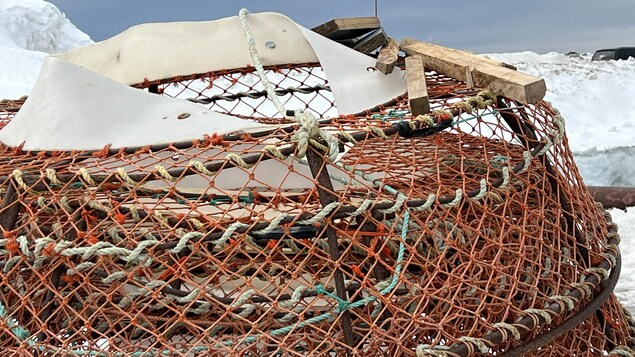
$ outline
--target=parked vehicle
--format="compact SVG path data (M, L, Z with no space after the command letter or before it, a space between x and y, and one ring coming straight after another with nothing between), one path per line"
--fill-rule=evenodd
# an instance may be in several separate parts
M606 49L602 49L595 52L592 58L592 61L609 60L620 60L618 59L626 60L631 57L635 58L635 47L618 47L620 48Z

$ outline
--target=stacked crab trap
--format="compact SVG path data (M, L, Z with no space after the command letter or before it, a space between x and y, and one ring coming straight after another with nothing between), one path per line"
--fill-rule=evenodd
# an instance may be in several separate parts
M46 58L37 84L26 102L3 102L0 121L2 204L0 211L0 356L453 356L486 355L632 356L633 329L630 317L612 294L620 270L619 237L609 215L594 201L581 180L567 144L564 119L544 98L545 82L491 60L413 40L387 41L375 58L300 26L280 14L243 12L237 17L207 22L139 25L107 41Z

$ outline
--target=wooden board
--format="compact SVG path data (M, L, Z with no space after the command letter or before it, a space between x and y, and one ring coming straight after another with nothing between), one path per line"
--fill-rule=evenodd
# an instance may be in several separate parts
M546 93L546 86L543 79L518 72L502 66L500 62L485 58L465 52L411 39L404 39L400 45L401 50L410 55L421 55L425 68L443 74L466 83L468 70L472 75L473 83L476 87L485 88L499 95L527 104L535 103L543 99Z
M356 50L361 53L368 54L379 48L385 44L388 39L381 28L372 32L354 44L352 48Z
M355 38L382 27L378 17L357 17L355 18L343 18L335 19L315 27L312 30L317 33L334 40L342 40Z
M408 96L412 114L413 117L426 114L430 112L430 107L425 76L424 66L422 57L417 55L413 55L405 58L406 68L406 75L408 91Z
M398 58L399 44L393 38L389 38L387 43L383 46L378 55L375 67L381 72L385 74L389 74L393 71Z

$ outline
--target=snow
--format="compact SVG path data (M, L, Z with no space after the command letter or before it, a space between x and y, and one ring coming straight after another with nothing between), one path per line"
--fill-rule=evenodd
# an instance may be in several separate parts
M615 61L590 61L591 54L567 56L562 54L552 53L540 55L533 52L522 52L503 54L488 54L487 57L516 65L519 70L545 79L548 88L546 99L554 104L561 112L566 120L566 127L569 144L575 155L579 170L587 185L602 186L635 186L635 108L635 59Z
M567 134L570 146L574 151L578 167L587 184L592 185L635 186L635 67L635 60L603 62L591 62L589 54L570 56L555 53L541 54L530 52L491 54L488 57L515 64L519 70L545 79L548 87L547 99L559 109L567 120ZM0 0L0 98L16 98L30 93L46 53L62 52L92 42L88 36L80 31L52 4L39 0ZM635 311L635 206L623 211L614 209L610 211L622 237L621 247L623 264L621 277L616 289L616 294L625 307Z
M7 98L14 99L29 93L35 82L44 58L47 54L65 52L76 47L92 43L90 37L75 27L57 7L50 3L40 0L0 0L0 78L2 82L0 86L0 99Z

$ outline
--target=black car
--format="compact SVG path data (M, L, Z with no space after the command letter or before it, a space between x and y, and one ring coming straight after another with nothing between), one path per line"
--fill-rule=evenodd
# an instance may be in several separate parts
M626 60L631 57L635 58L635 47L620 47L618 48L608 49L604 49L596 51L592 57L592 61L611 60L620 60L618 59Z

